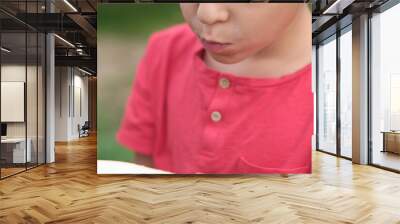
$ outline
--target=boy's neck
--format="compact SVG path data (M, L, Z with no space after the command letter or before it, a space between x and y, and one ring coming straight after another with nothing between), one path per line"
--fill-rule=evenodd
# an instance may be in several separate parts
M238 63L232 64L224 64L219 62L214 59L205 50L204 58L204 62L209 66L219 71L234 74L240 76L249 76L261 78L264 77L280 77L294 72L308 64L311 63L312 42L311 21L311 14L305 6L304 10L300 11L292 23L287 29L280 39L279 39L266 48L260 51L248 58Z

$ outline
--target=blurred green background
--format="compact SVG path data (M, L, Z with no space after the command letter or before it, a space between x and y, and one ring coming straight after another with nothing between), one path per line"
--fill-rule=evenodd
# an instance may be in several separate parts
M115 134L119 127L127 98L130 93L136 67L138 61L143 55L147 40L151 33L175 24L184 22L178 4L156 4L152 3L132 4L107 4L105 3L98 6L97 23L98 71L98 126L97 159L104 160L131 161L133 157L133 153L119 145L115 139Z

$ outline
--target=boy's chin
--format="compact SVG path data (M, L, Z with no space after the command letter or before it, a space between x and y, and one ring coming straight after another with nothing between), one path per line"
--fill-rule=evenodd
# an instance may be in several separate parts
M235 55L229 54L231 55L222 55L214 54L210 54L213 59L218 62L220 63L227 64L234 64L238 63L244 59L242 58L240 58Z

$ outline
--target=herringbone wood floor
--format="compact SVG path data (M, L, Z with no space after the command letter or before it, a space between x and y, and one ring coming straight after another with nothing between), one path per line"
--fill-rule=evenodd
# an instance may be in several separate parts
M139 223L308 223L400 223L400 175L368 166L353 165L351 162L318 152L313 153L313 175L291 175L284 177L278 175L190 176L96 176L96 137L90 137L66 144L58 144L56 148L56 163L42 166L21 174L0 181L0 223Z

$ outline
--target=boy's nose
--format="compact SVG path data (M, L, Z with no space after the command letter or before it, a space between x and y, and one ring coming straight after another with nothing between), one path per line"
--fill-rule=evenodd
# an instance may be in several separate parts
M228 20L229 14L229 13L226 7L223 3L199 3L199 5L197 11L197 15L200 21L201 22L205 24L210 25L220 22L224 22Z

